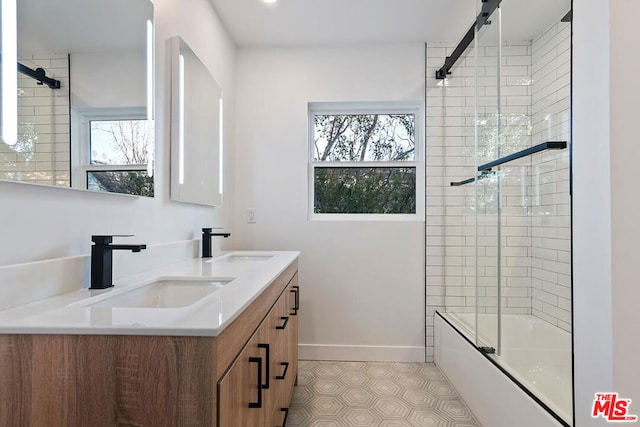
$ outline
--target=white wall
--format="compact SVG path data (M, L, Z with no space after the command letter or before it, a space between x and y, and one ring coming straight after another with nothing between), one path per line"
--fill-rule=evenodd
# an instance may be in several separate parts
M640 340L638 336L640 329L640 316L637 311L640 298L639 274L640 254L637 247L640 236L640 225L637 220L640 204L637 183L640 154L637 138L640 133L640 122L637 117L640 86L638 79L640 60L637 55L640 50L640 39L637 34L637 18L640 14L640 3L634 0L617 0L611 2L610 65L610 83L611 166L612 282L613 372L614 378L614 389L624 397L633 399L631 414L640 416L640 369L638 356L640 352Z
M91 234L130 233L137 235L132 241L151 244L197 237L201 226L231 225L233 197L233 172L230 168L226 174L226 205L222 208L211 208L169 201L169 80L170 64L165 41L171 36L180 34L213 72L225 90L225 136L226 144L225 161L229 164L233 158L235 94L235 47L208 0L191 0L188 8L179 2L168 0L155 0L156 46L156 198L138 198L12 183L0 182L1 209L0 214L0 233L2 240L0 247L0 265L5 265L89 253ZM233 237L228 244L233 244Z
M640 370L638 366L640 318L637 308L640 297L637 242L640 238L640 228L634 219L640 206L636 194L638 149L636 141L640 126L637 117L637 100L640 95L637 73L640 63L633 53L640 48L635 29L634 17L640 12L640 5L635 0L591 0L574 3L573 120L573 178L574 200L573 210L574 308L574 360L576 403L576 426L597 426L605 424L602 418L592 419L590 414L595 392L613 391L633 401L630 412L635 415L640 414Z
M595 393L605 391L617 392L624 398L632 399L630 413L640 415L640 370L638 366L640 318L637 308L640 297L637 242L640 238L640 228L635 220L639 206L636 189L639 152L636 141L640 126L637 117L637 100L640 94L637 72L640 62L633 54L640 48L634 18L640 11L640 5L634 0L591 0L574 3L573 120L573 177L574 199L573 213L574 283L574 361L576 396L576 426L604 425L602 418L595 420L589 416Z
M79 53L71 54L70 61L71 89L71 104L74 109L104 107L144 107L146 103L146 51L137 52L121 52Z
M590 418L595 392L614 391L613 372L614 355L612 345L612 260L611 223L610 114L610 82L609 56L610 50L609 29L616 25L610 20L609 0L589 0L574 2L573 23L574 38L573 61L573 136L573 310L575 425L582 427L603 425L603 420ZM623 396L640 402L639 396Z
M300 336L301 358L368 360L424 360L424 226L422 222L383 222L307 221L307 194L308 134L307 103L317 101L376 101L421 100L424 96L424 53L422 44L366 45L335 47L321 47L242 49L238 51L236 177L236 246L248 249L300 249L301 315ZM250 207L256 208L256 224L246 224L244 212Z

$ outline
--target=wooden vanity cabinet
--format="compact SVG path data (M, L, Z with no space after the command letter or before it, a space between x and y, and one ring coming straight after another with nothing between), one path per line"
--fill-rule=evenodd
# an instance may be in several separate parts
M65 427L139 426L152 427L200 426L213 427L281 427L297 375L297 260L295 260L222 331L216 337L198 336L19 334L0 334L0 426ZM284 362L288 367L284 376Z
M283 426L297 375L297 358L298 298L297 275L295 275L280 295L278 299L228 370L218 382L218 425L226 427L274 427Z

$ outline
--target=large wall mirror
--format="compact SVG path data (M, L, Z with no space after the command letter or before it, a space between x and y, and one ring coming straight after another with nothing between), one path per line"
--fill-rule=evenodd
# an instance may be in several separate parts
M155 151L153 117L153 35L153 3L149 0L2 0L2 111L0 151L0 179L106 192L153 196L153 160Z
M223 95L221 86L194 52L180 37L176 36L169 40L172 62L171 143L171 198L178 201L215 206L221 206L222 202L223 129L222 124Z

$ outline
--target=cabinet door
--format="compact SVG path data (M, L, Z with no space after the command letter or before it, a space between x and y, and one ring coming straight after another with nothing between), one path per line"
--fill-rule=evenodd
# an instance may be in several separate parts
M284 417L281 408L285 408L289 405L285 398L288 394L287 388L288 380L291 375L289 357L287 347L287 342L289 338L291 330L291 317L288 302L289 298L287 289L285 289L274 308L277 315L277 322L274 328L274 333L273 341L277 348L277 357L274 364L275 373L275 389L276 399L274 403L273 414L274 423L273 426L282 426Z
M275 414L274 417L279 421L274 425L278 426L282 425L283 413L289 406L295 381L297 376L298 358L298 323L299 301L299 290L295 276L283 293L280 299L279 304L285 314L282 318L283 322L278 329L280 333L278 339L280 347L280 351L276 369L280 372L276 379L278 394Z
M271 349L273 362L271 374L271 387L269 391L269 400L271 407L270 421L266 424L270 427L282 426L287 412L295 378L294 370L297 363L292 360L293 356L291 349L291 340L295 338L295 322L297 318L294 312L295 295L291 292L292 288L288 286L283 292L271 311L270 318L265 320L265 326L269 324ZM295 356L297 362L297 352Z
M292 279L287 289L288 293L288 309L291 314L290 323L290 329L286 338L286 345L285 343L287 361L289 362L289 371L286 385L288 393L286 397L286 402L288 407L295 382L297 382L298 368L298 321L300 309L300 289L298 283L298 275L296 274Z
M271 310L256 333L261 344L265 360L268 360L263 371L263 404L265 409L264 418L264 427L271 427L276 426L274 419L273 408L276 404L278 390L275 378L277 374L276 366L278 358L278 345L276 339L277 304Z
M267 418L266 413L270 417L271 411L266 409L265 391L263 387L268 362L264 348L260 347L260 336L256 333L252 337L228 371L218 383L218 410L219 426L230 427L260 427L264 426Z
M272 414L273 423L268 425L268 427L282 427L286 425L286 417L288 414L288 408L279 405L275 405L273 409Z

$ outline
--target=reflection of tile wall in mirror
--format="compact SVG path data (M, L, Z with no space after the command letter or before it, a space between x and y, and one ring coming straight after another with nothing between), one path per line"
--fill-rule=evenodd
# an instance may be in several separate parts
M61 89L52 89L23 74L18 73L18 140L16 144L6 148L14 153L15 163L5 163L6 170L2 172L3 179L10 179L28 182L68 187L70 183L70 142L69 119L69 79L68 56L64 54L53 55L42 55L26 59L20 58L21 63L33 69L42 68L47 70L47 75L61 82Z
M154 70L148 70L147 49L154 44L148 37L148 22L153 22L153 3L148 0L87 0L80 2L73 0L63 0L52 2L45 0L19 0L17 4L17 47L18 63L37 72L44 70L45 76L60 81L60 88L51 88L26 74L24 69L17 74L17 111L13 114L17 119L18 142L11 145L0 142L0 179L22 182L87 189L86 180L77 177L86 174L86 167L89 163L88 138L81 128L80 117L89 109L93 114L103 109L112 115L118 110L147 109L149 90L145 80Z

